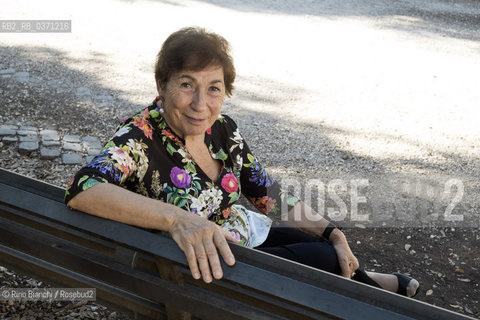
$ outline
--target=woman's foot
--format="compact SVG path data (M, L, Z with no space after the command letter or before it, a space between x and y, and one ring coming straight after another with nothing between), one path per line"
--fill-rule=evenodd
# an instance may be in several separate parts
M418 281L409 277L399 274L394 274L397 278L397 293L404 295L408 297L413 297L418 293L419 285Z
M398 274L387 274L372 272L367 272L368 276L376 282L384 289L389 291L398 293L404 295L408 297L414 297L418 293L419 283L416 279L410 278L406 276Z

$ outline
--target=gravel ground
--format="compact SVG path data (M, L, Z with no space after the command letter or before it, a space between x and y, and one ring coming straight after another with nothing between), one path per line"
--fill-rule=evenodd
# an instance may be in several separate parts
M72 320L77 319L128 320L125 316L114 311L109 310L105 307L92 302L82 301L73 302L63 301L46 302L42 301L26 301L22 302L6 301L1 301L0 306L0 319L20 319L24 320L37 319L55 320L58 319ZM44 288L49 286L41 282L19 274L0 266L0 287L17 288Z
M72 19L71 34L0 34L0 125L10 122L44 128L56 127L60 135L94 136L106 142L122 119L149 103L155 96L153 61L163 39L171 32L184 25L201 25L221 33L232 43L238 74L234 96L225 103L224 111L236 120L251 148L277 179L293 179L303 185L325 186L325 208L333 208L333 213L341 214L341 202L345 203L347 216L341 222L353 249L367 269L385 272L400 272L414 275L421 283L420 300L475 317L480 317L480 231L480 161L478 140L480 128L474 120L480 100L479 84L480 4L474 1L345 1L214 1L84 1L75 5L54 1L5 1L0 19ZM0 166L63 187L80 165L63 165L60 159L41 160L37 151L27 155L18 153L18 144L1 141ZM76 306L9 305L1 303L0 317L31 318L30 310L51 317L87 318L86 312L97 312L94 319L115 318L110 310L92 303ZM369 184L358 189L367 202L359 204L358 214L369 214L367 222L353 216L352 191L361 178ZM6 270L0 273L2 286L27 286L29 279ZM447 221L458 216L463 221ZM335 200L333 189L342 201Z

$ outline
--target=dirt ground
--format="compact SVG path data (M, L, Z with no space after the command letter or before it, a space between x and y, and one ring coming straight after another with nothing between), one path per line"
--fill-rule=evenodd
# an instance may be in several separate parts
M367 270L408 274L420 280L421 290L416 299L473 317L480 318L480 157L478 140L480 128L474 119L478 118L480 64L478 58L480 39L480 7L475 1L348 1L340 4L335 1L310 2L296 1L87 1L77 6L67 6L60 1L50 0L40 5L33 1L7 1L2 19L41 19L54 12L58 19L72 19L72 34L1 34L0 42L0 125L11 122L43 128L55 126L61 134L92 135L105 142L122 119L150 102L155 96L152 70L155 54L166 35L184 25L203 25L222 34L232 43L238 76L234 96L225 103L224 111L235 119L253 151L276 179L289 178L303 183L316 178L327 185L335 180L345 181L346 189L337 192L348 208L348 218L340 222L354 252ZM80 165L63 165L60 160L41 160L38 153L20 154L16 145L1 142L0 167L8 169L64 187ZM352 220L352 180L365 179L370 185L362 189L368 203L359 206L359 213L371 215L367 222ZM452 203L452 214L463 216L463 221L449 221L445 218ZM8 69L29 73L23 78L8 75ZM325 207L339 208L327 193ZM460 187L464 190L459 201L452 202ZM457 184L447 188L449 181Z

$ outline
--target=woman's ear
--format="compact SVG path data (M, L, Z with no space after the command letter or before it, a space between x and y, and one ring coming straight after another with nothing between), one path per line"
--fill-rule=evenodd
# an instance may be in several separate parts
M157 78L155 78L157 90L159 96L163 96L163 90L162 85L159 79Z

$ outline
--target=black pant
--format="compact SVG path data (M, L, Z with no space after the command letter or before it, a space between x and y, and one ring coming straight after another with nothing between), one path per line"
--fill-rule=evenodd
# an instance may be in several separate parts
M322 238L313 236L292 228L282 227L272 227L265 242L259 246L255 248L262 251L278 256L319 269L339 275L341 274L341 270L336 253L332 245ZM369 278L363 269L360 268L355 271L355 275L352 279L375 286L380 287L376 282Z

